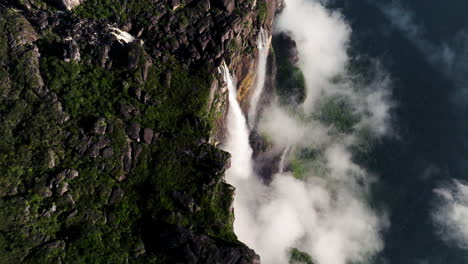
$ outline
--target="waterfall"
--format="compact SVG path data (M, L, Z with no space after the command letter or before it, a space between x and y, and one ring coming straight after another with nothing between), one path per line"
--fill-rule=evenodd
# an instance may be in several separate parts
M279 172L280 174L284 172L284 165L286 158L287 155L289 151L290 147L291 146L287 146L284 150L281 156L281 158L279 164Z
M249 142L249 131L247 123L236 97L236 87L235 82L232 77L226 64L224 63L221 70L228 89L229 94L228 96L229 106L227 116L227 139L223 147L223 149L231 153L231 167L227 172L227 176L231 178L246 178L252 175L252 149Z
M257 75L256 82L250 104L250 108L248 114L248 120L250 128L254 127L256 122L258 109L258 104L265 85L266 68L269 46L271 38L269 36L268 31L261 28L259 35L257 39L257 46L259 53L257 71Z

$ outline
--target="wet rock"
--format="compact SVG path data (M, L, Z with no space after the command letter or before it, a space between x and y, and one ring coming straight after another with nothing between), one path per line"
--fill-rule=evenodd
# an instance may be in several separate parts
M127 127L126 132L129 138L130 138L138 142L140 141L140 136L139 138L140 130L140 125L136 123L133 123Z
M152 142L153 137L154 133L152 129L148 128L145 128L143 131L143 142L146 144L151 144Z

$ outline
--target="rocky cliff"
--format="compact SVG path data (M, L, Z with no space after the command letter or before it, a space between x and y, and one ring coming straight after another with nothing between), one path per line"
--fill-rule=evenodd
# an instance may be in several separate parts
M234 217L232 207L234 188L224 181L224 172L229 166L229 154L214 146L222 139L227 95L222 78L216 71L224 60L239 81L241 97L248 98L255 75L257 51L255 43L261 27L271 31L274 13L280 5L273 0L136 0L11 0L0 2L0 177L0 263L259 263L259 257L249 248L237 240L232 227Z

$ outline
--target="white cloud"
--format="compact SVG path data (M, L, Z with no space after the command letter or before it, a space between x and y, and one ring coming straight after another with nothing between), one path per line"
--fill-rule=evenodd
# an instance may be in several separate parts
M451 183L437 189L433 190L437 197L436 201L436 205L432 214L433 220L436 225L438 233L442 239L448 243L452 243L461 248L468 249L468 185L457 180L453 180Z

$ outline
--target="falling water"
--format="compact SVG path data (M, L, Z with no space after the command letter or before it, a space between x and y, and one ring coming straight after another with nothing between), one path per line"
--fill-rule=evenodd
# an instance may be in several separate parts
M231 163L231 168L227 171L228 177L241 178L248 178L252 173L252 149L249 143L249 130L246 121L236 97L236 88L235 83L225 62L222 67L222 72L229 91L229 107L227 117L227 123L228 127L227 132L227 139L223 147L227 151L232 154Z
M281 156L281 158L279 164L279 172L280 174L284 172L284 164L288 153L290 148L290 146L287 146L284 150Z
M257 74L256 83L251 100L250 107L248 115L248 119L249 125L252 129L255 125L258 109L258 104L262 94L265 82L266 70L267 59L268 55L269 45L271 38L266 30L261 27L260 33L257 40L257 46L259 53L257 70Z

